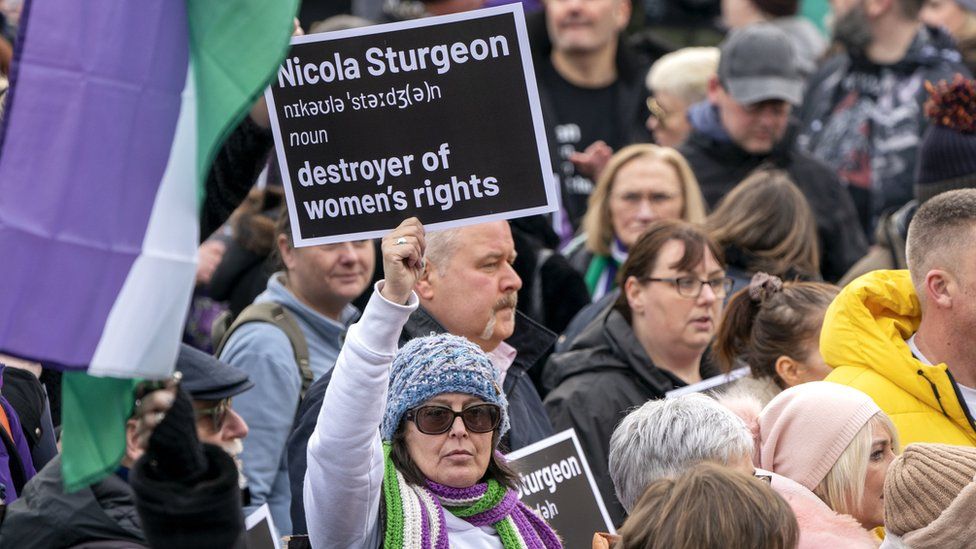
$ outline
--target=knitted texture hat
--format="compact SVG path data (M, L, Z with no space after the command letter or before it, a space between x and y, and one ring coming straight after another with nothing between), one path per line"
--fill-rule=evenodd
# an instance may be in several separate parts
M759 467L787 477L812 491L817 487L858 433L880 409L869 396L855 389L831 382L820 381L800 384L781 392L765 407L758 418L759 432Z
M440 394L449 393L463 393L479 397L486 402L500 406L502 417L499 428L501 437L509 430L508 405L507 400L498 383L499 373L487 355L477 346L464 338L448 334L440 334L411 340L399 350L392 364L388 397L385 414L381 427L381 435L384 441L391 441L405 412Z
M885 526L887 531L901 535L924 528L937 519L953 502L964 488L973 483L976 472L976 448L938 444L910 444L892 463L887 473L884 488L885 514Z
M952 83L942 81L937 84L925 83L930 96L925 105L926 115L931 122L923 137L918 150L915 182L915 196L921 204L930 198L945 191L963 188L976 188L976 81L967 79L957 74Z

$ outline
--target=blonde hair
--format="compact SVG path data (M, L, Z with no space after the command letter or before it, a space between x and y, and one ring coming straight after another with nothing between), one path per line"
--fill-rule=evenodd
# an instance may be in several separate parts
M610 256L610 244L614 236L610 215L609 198L615 178L622 167L634 159L646 157L650 159L660 161L672 167L676 172L681 185L683 202L681 219L694 223L703 223L705 219L705 202L693 172L684 157L675 149L649 144L634 144L623 148L613 155L602 172L589 198L587 211L582 220L582 227L586 237L586 248L594 254Z
M870 457L874 431L883 428L891 436L891 448L894 453L901 453L898 432L891 420L884 412L878 412L862 427L828 472L826 476L814 490L815 494L837 513L855 515L860 509L864 493L864 489Z
M646 79L646 86L653 93L663 92L671 94L691 104L704 100L707 93L707 85L711 77L716 75L720 56L719 49L714 47L687 47L667 54L659 58L651 67Z
M816 222L807 200L785 171L762 170L752 174L737 185L725 196L706 222L707 230L723 249L733 245L755 256L754 264L744 266L747 270L755 272L762 271L784 278L796 275L816 279L819 275L819 248L816 230Z

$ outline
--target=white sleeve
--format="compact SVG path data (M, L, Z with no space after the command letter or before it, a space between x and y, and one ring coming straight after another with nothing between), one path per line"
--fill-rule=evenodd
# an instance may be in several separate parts
M310 437L307 449L307 469L304 488L304 503L309 536L313 547L360 548L375 538L383 475L383 453L379 430L385 411L390 369L402 329L410 315L418 306L418 297L413 293L405 306L388 301L379 293L384 281L379 281L360 321L350 327L340 352L313 432Z

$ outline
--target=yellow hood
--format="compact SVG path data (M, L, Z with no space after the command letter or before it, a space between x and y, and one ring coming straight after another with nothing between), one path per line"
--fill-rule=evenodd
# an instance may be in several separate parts
M947 416L972 439L975 435L959 400L945 364L928 366L914 358L906 341L917 331L921 318L920 304L907 270L873 271L858 278L845 287L828 308L821 333L820 348L825 362L836 370L827 378L866 391L891 416L925 411ZM865 370L872 371L906 393L900 394L888 385L876 382L877 376L862 376ZM929 410L917 409L920 403Z

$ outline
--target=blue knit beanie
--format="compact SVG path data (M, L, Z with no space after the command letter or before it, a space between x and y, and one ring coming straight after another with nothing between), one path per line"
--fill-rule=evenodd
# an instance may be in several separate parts
M440 334L411 340L399 350L392 364L388 397L385 414L381 427L381 435L384 441L391 441L405 413L409 410L440 394L449 393L463 393L479 397L486 402L498 405L501 409L500 437L509 430L508 405L507 400L498 383L499 372L487 355L477 346L464 338L448 334Z

